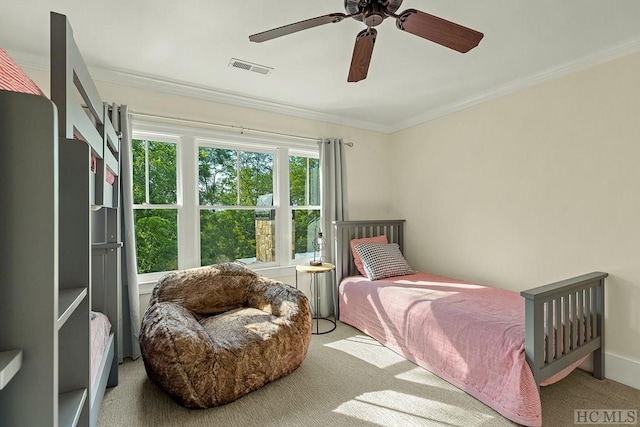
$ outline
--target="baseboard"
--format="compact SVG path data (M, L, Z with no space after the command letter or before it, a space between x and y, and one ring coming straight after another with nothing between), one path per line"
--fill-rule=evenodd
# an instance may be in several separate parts
M605 377L618 382L635 388L640 390L640 361L635 361L610 353L605 352Z

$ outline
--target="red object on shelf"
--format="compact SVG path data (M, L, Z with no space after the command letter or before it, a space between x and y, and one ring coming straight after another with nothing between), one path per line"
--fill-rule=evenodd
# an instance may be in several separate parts
M108 167L106 170L106 175L105 180L108 184L113 185L115 181L115 175Z
M97 158L92 152L91 156L90 165L90 169L92 173L96 174L97 172Z

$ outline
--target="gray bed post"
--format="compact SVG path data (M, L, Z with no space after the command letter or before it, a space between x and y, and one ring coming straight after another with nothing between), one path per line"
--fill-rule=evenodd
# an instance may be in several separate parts
M525 353L527 362L532 369L536 384L539 390L541 381L538 376L539 371L544 363L544 344L542 341L542 334L535 332L544 328L543 320L544 316L544 303L537 301L533 295L522 292L521 294L525 299ZM539 354L535 355L536 350Z
M336 267L333 272L333 284L332 288L334 311L334 316L336 321L339 320L339 297L338 288L341 280L344 275L344 268L342 255L344 248L339 245L344 241L339 234L344 232L343 230L339 225L342 221L332 221L333 231L333 262Z
M604 379L605 367L605 360L604 349L605 345L604 338L604 307L605 299L604 291L605 279L601 278L597 287L595 287L596 291L596 315L597 323L596 330L597 336L599 336L601 341L600 346L593 354L593 376L599 379Z
M336 321L339 320L339 302L338 297L339 299L338 290L338 285L337 281L338 281L336 269L332 272L333 277L332 290L333 303L334 313L334 318Z

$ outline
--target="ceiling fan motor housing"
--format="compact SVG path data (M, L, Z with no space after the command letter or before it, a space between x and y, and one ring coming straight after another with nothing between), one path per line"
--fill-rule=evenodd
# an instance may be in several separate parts
M402 4L402 0L344 0L344 6L347 14L354 15L353 18L363 22L370 27L379 25L387 16L385 12L395 13Z

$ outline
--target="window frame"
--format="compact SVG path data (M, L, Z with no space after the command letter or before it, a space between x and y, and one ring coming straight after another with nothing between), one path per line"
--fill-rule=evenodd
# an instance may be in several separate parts
M247 265L253 270L274 277L292 276L296 265L308 263L309 259L291 259L291 251L294 244L292 240L292 216L294 207L290 206L289 191L289 156L319 158L319 144L313 141L304 142L292 139L242 133L235 133L191 126L133 119L132 138L176 143L176 205L134 205L134 209L148 208L158 206L169 209L178 209L178 270L200 267L200 209L212 209L214 206L200 205L199 194L199 156L198 151L201 144L210 147L246 151L273 153L273 195L273 204L270 208L275 209L276 225L276 261L272 263L262 263L258 266ZM149 287L169 271L138 274L138 282ZM233 208L254 209L235 205ZM319 209L319 207L309 206L308 208ZM295 206L298 210L303 206ZM288 236L284 240L280 236Z
M266 154L271 154L273 159L272 172L273 176L272 183L273 204L269 206L264 205L263 209L271 209L275 210L276 224L276 232L278 229L278 218L280 214L277 203L280 192L278 188L278 179L281 168L278 159L278 147L271 147L237 144L238 143L226 144L218 139L204 138L196 138L196 149L199 154L200 147L234 151L239 152L254 152ZM200 225L202 211L215 210L256 210L260 207L257 205L204 205L200 203L199 194L197 206L198 212L198 224ZM270 262L264 262L259 264L246 266L257 271L259 270L277 267L281 266L280 257L280 245L282 245L281 239L277 238L275 243L276 245L276 261ZM198 251L201 258L201 232L197 234ZM198 176L199 183L199 170L197 170ZM237 186L241 185L238 181Z
M305 201L307 204L303 205L291 205L290 200L287 200L287 204L289 209L288 216L289 220L289 236L292 236L293 232L292 227L294 211L299 210L317 210L321 213L321 204L315 205L308 204L310 202L309 174L309 170L307 168L307 176L305 188ZM289 166L289 157L302 157L319 159L319 146L318 148L318 153L311 153L307 151L293 149L289 150L286 161ZM312 257L305 258L291 259L288 255L289 261L292 265L299 265L308 264ZM287 180L288 180L290 173L288 166L287 167L288 172L287 175ZM318 198L321 199L321 192L319 187L319 193ZM290 190L290 183L288 183L286 187ZM292 240L291 245L295 247L295 243ZM290 191L286 192L290 194Z
M132 204L133 210L156 209L177 211L177 233L178 257L177 264L180 269L180 214L182 203L182 190L180 177L182 172L180 137L172 133L147 131L141 130L134 130L132 133L132 140L139 140L159 142L175 144L176 148L176 204L159 204L149 203L149 165L148 144L145 148L145 201L141 204ZM161 271L163 272L137 273L139 282L155 282L169 271Z

